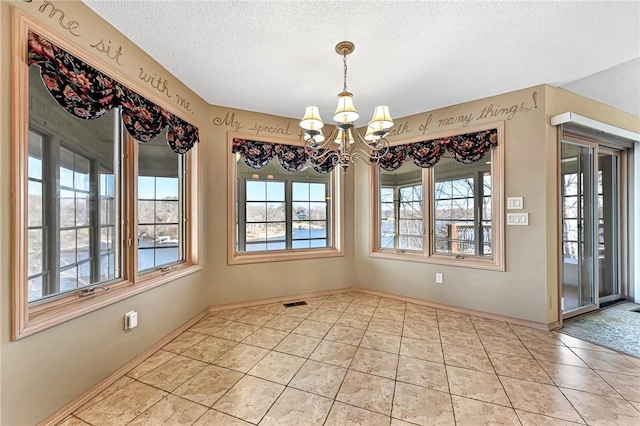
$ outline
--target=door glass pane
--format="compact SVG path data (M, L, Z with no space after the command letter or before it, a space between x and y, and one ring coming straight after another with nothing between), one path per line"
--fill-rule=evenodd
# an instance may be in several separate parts
M596 211L595 207L594 162L594 151L592 147L579 145L562 141L561 169L562 177L562 251L562 294L564 302L563 312L569 312L595 304L594 279L595 275L593 266L595 253L594 220Z
M598 219L598 233L597 237L598 257L598 273L599 297L613 296L619 294L618 275L618 201L618 156L600 153L598 157L598 203L597 207Z

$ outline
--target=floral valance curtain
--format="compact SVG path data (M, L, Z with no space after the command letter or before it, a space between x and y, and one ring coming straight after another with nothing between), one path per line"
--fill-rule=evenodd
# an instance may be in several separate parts
M122 107L122 116L125 127L130 134L140 142L148 142L160 133L164 127L168 127L167 142L173 151L179 154L185 153L199 141L197 128L157 105L74 56L33 31L29 31L28 44L28 65L39 65L43 82L53 97L67 112L81 119L97 119L118 105Z
M301 171L308 161L313 169L320 173L328 173L333 170L337 162L329 159L323 163L314 163L305 150L303 146L280 144L233 138L232 153L238 153L245 164L250 167L255 169L259 169L265 167L276 156L281 166L286 170L290 172L296 172Z
M498 144L497 128L483 131L443 138L416 142L407 144L391 146L388 152L380 161L380 165L384 170L391 171L398 169L405 161L407 157L417 166L423 168L433 167L441 158L444 153L448 151L451 157L460 163L469 164L478 161L484 157L490 149Z

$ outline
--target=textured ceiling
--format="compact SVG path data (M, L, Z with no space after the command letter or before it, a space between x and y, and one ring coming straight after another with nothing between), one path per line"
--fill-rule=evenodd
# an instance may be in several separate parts
M196 1L84 0L89 6L211 104L298 118L308 104L318 105L325 120L329 121L336 106L335 95L342 90L342 59L334 50L335 44L343 39L356 43L355 52L348 57L348 87L354 94L354 101L364 120L368 120L376 104L389 104L392 116L400 117L544 83L560 86L640 57L640 2L445 2L411 1Z

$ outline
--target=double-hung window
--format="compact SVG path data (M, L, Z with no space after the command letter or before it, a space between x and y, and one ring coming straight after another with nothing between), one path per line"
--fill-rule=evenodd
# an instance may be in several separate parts
M372 169L374 185L373 209L374 219L372 256L499 270L504 270L502 203L502 188L503 184L502 167L502 123L488 125L465 129L465 133L445 133L433 136L428 140L412 140L393 145L379 166Z
M13 180L16 193L13 215L14 272L13 339L20 338L200 269L198 265L197 219L197 149L189 149L195 140L182 139L182 134L197 136L197 129L106 76L56 44L26 28L27 17L18 17L21 37L17 39L16 80L25 88L24 92L16 90L17 115L14 124L16 137L13 154L16 165ZM119 85L116 93L124 98L116 102L113 95L96 102L91 86L98 84ZM138 143L131 132L145 144Z
M229 190L232 201L229 206L234 210L229 212L229 228L233 230L229 237L229 264L261 262L335 256L341 256L338 206L340 200L338 180L339 176L335 171L314 167L309 161L302 146L279 140L257 141L241 138L242 135L230 134L229 167Z

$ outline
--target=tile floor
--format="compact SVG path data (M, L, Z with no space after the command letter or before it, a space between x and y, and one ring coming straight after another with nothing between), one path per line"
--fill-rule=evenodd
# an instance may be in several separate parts
M339 425L396 426L419 425L640 425L640 360L562 334L553 333L356 292L306 299L308 305L288 308L279 303L216 312L194 325L59 424L66 426L151 425Z

